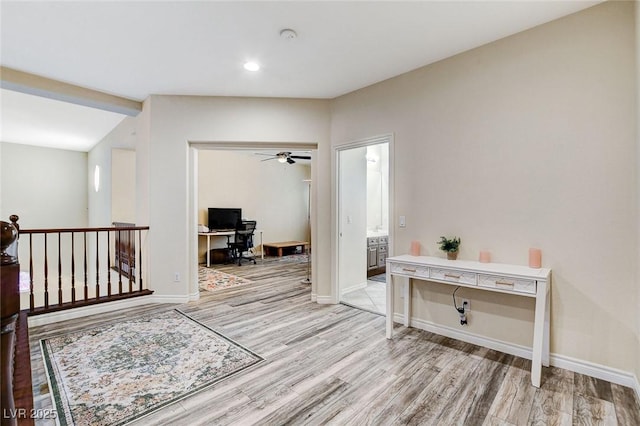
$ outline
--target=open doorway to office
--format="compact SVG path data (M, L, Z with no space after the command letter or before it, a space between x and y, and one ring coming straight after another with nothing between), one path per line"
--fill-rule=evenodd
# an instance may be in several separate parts
M197 293L203 273L207 273L207 278L215 270L242 276L249 274L255 279L261 278L261 272L272 275L289 270L304 273L307 284L313 285L313 234L314 216L312 210L312 201L315 197L311 182L316 144L260 143L243 142L235 143L199 143L190 144L190 217L193 224L191 228L191 293ZM256 223L251 251L240 250L249 260L238 258L228 259L228 243L234 240L233 231L226 235L223 229L210 229L209 209L238 212L242 220ZM280 251L277 246L283 243L291 243ZM280 161L279 153L290 153ZM212 231L210 236L204 236L205 231ZM294 245L295 241L308 244Z
M388 135L343 145L337 148L337 207L338 213L337 234L337 292L340 302L356 307L381 314L386 312L385 260L389 254L391 246L390 223L392 200L392 166L391 155L392 137Z

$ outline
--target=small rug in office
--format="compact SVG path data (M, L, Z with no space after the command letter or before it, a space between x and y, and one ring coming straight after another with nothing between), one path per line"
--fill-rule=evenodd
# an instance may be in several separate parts
M250 280L230 274L213 269L199 266L199 287L204 290L213 292L219 290L252 283Z
M41 347L59 425L123 425L145 416L156 410L185 398L263 360L261 357L179 311L173 310L124 320L41 340Z
M300 263L304 263L308 261L308 256L305 254L292 254L286 255L280 257L276 256L268 256L264 258L264 263L273 262L281 262Z

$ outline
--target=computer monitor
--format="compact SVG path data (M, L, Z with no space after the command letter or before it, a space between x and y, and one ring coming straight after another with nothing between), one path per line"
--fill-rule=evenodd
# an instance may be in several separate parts
M241 220L242 216L242 212L241 208L208 208L208 227L210 231L225 230L234 230L236 226Z

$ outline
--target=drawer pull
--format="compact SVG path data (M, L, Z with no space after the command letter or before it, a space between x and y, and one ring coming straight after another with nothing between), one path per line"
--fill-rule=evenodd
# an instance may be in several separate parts
M461 278L461 275L457 275L453 274L445 273L444 276L450 278L458 279Z
M403 267L403 271L410 272L411 272L415 273L416 271L416 269L404 268Z
M515 283L512 281L496 280L495 283L496 285L500 285L513 287Z

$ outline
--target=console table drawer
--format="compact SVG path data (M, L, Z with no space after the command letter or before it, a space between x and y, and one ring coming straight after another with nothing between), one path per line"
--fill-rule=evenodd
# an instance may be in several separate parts
M478 279L478 283L480 286L525 293L536 294L536 281L534 280L520 279L500 276L479 274Z
M420 266L405 264L391 263L391 273L424 278L429 278L429 267Z
M472 272L467 272L456 270L439 269L435 268L431 268L430 278L455 283L459 283L471 285L476 285L476 274Z

